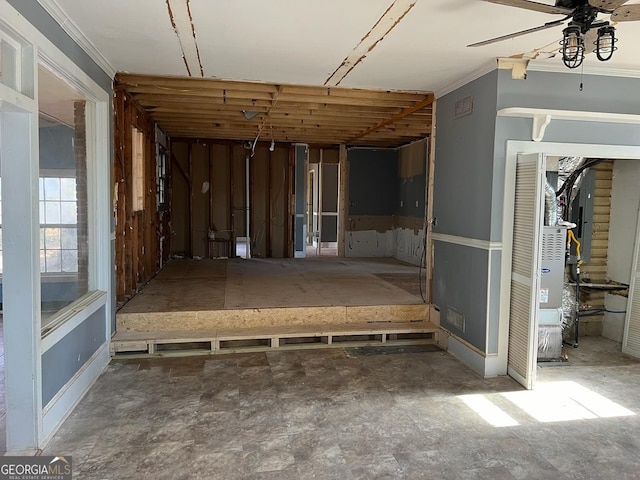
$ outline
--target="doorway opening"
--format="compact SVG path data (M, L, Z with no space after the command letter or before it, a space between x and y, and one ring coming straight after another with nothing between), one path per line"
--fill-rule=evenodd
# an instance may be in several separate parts
M640 316L634 312L638 294L634 292L634 281L638 276L638 251L640 235L638 228L640 165L637 149L631 147L555 144L537 144L538 154L526 155L526 148L537 148L530 142L508 142L519 145L509 145L506 159L513 159L515 165L506 167L514 177L514 204L507 215L511 215L512 240L508 241L512 254L511 268L508 355L509 373L527 388L534 388L537 369L547 366L599 364L609 358L622 362L626 355L640 357ZM526 222L531 222L531 239L526 233ZM526 195L532 196L527 206ZM519 154L515 153L511 148L519 148Z
M305 254L309 257L336 257L338 253L338 231L340 223L338 214L339 176L338 151L321 149L309 151L309 161L307 169L307 184L305 200L306 206L306 212L305 217L307 234L305 238Z

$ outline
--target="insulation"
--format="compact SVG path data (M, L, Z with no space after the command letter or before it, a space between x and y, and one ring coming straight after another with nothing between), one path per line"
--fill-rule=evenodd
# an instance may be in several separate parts
M574 323L575 319L576 303L575 287L568 285L570 284L565 283L563 287L563 291L562 310L563 308L562 327L567 328L571 327Z
M586 159L585 157L565 157L560 159L559 164L559 181L561 185L564 184L571 174L585 163ZM565 195L568 200L569 207L577 195L584 179L589 169L584 169L576 179L572 187L571 192L566 192Z

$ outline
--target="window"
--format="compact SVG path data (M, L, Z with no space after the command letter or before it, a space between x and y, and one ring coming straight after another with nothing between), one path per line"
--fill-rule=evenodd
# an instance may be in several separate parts
M132 126L132 174L133 178L132 193L133 198L132 203L132 211L140 211L144 209L144 148L145 144L143 132L134 126Z
M168 183L167 170L167 151L162 145L158 145L157 155L156 176L156 185L157 207L158 211L168 209L167 187Z
M33 79L33 67L31 63L33 53L33 49L27 45L27 43L15 35L2 31L0 34L0 83L31 98L34 98Z
M40 273L78 273L78 246L76 177L51 177L39 177L40 199Z
M40 201L39 215L40 219L40 273L78 273L78 261L76 179L64 177L47 177L39 177ZM1 189L0 192L0 274L2 274L2 246Z

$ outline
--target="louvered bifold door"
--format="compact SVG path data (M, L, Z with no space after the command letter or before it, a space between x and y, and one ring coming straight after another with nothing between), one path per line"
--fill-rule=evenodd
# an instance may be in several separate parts
M508 374L529 390L534 387L537 355L537 316L540 279L541 237L543 202L544 159L542 154L518 155L516 170L514 208L510 310L508 366Z
M622 347L622 351L627 354L640 358L640 217L639 215L636 228L636 236L633 261L631 274L629 294L625 319L625 327Z

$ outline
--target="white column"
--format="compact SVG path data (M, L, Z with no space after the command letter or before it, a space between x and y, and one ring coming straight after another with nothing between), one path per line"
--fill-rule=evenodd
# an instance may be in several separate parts
M2 190L3 276L2 282L3 294L5 358L5 368L7 452L32 452L37 448L41 429L42 402L41 397L40 326L40 300L38 185L37 117L34 113L10 111L1 111L0 116L0 151Z

